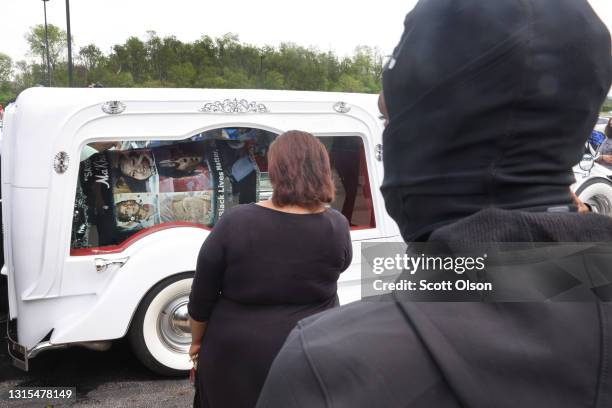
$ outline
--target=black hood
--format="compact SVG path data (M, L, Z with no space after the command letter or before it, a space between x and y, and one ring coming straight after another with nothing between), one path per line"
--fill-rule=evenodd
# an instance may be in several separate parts
M382 190L388 211L397 222L406 241L425 239L435 229L489 207L530 210L572 210L569 186L575 181L571 169L580 159L585 141L593 128L612 79L612 59L609 32L585 0L421 0L405 20L405 30L391 60L383 74L383 86L390 121L383 135L383 155L385 174Z

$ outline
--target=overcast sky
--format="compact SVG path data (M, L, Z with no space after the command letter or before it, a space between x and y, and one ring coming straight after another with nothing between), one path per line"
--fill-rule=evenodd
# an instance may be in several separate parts
M312 0L296 1L216 0L70 0L72 33L75 42L75 54L80 46L94 43L107 55L112 45L122 43L131 35L146 39L146 30L155 30L160 36L173 35L182 41L191 42L205 34L214 37L230 32L238 34L241 41L257 45L277 45L281 42L289 41L305 46L315 46L324 51L331 50L341 56L351 54L356 45L378 46L385 55L393 49L401 34L404 16L415 4L417 0L377 0L373 1L353 0ZM26 58L27 46L24 36L30 27L44 22L42 0L0 0L0 51L17 60ZM47 2L48 22L66 28L65 0L51 0ZM612 31L612 0L589 0L593 7Z

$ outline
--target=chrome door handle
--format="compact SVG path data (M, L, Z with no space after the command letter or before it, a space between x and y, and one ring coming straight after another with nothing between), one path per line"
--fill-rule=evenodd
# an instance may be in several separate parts
M96 271L99 273L105 272L108 268L110 265L117 264L120 268L128 261L129 257L125 257L125 258L114 259L110 259L96 258L94 262L95 264Z

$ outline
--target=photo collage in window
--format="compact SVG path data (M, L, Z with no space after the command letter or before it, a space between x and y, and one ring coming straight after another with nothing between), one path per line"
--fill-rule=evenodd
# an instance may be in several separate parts
M180 141L157 141L93 143L84 148L81 158L74 210L71 243L73 249L104 247L121 244L138 233L157 227L191 225L211 228L227 209L239 204L252 203L272 198L272 187L267 171L267 151L277 134L256 128L224 128L208 131ZM337 198L330 206L346 215L354 229L375 227L374 214L362 139L355 136L320 137L329 152Z

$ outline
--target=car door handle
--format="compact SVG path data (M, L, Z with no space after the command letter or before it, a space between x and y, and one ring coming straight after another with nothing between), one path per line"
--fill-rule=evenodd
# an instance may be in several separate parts
M95 262L95 266L97 273L101 273L106 271L110 265L118 265L120 269L127 261L128 261L129 257L124 257L126 258L110 259L96 258L94 262Z

